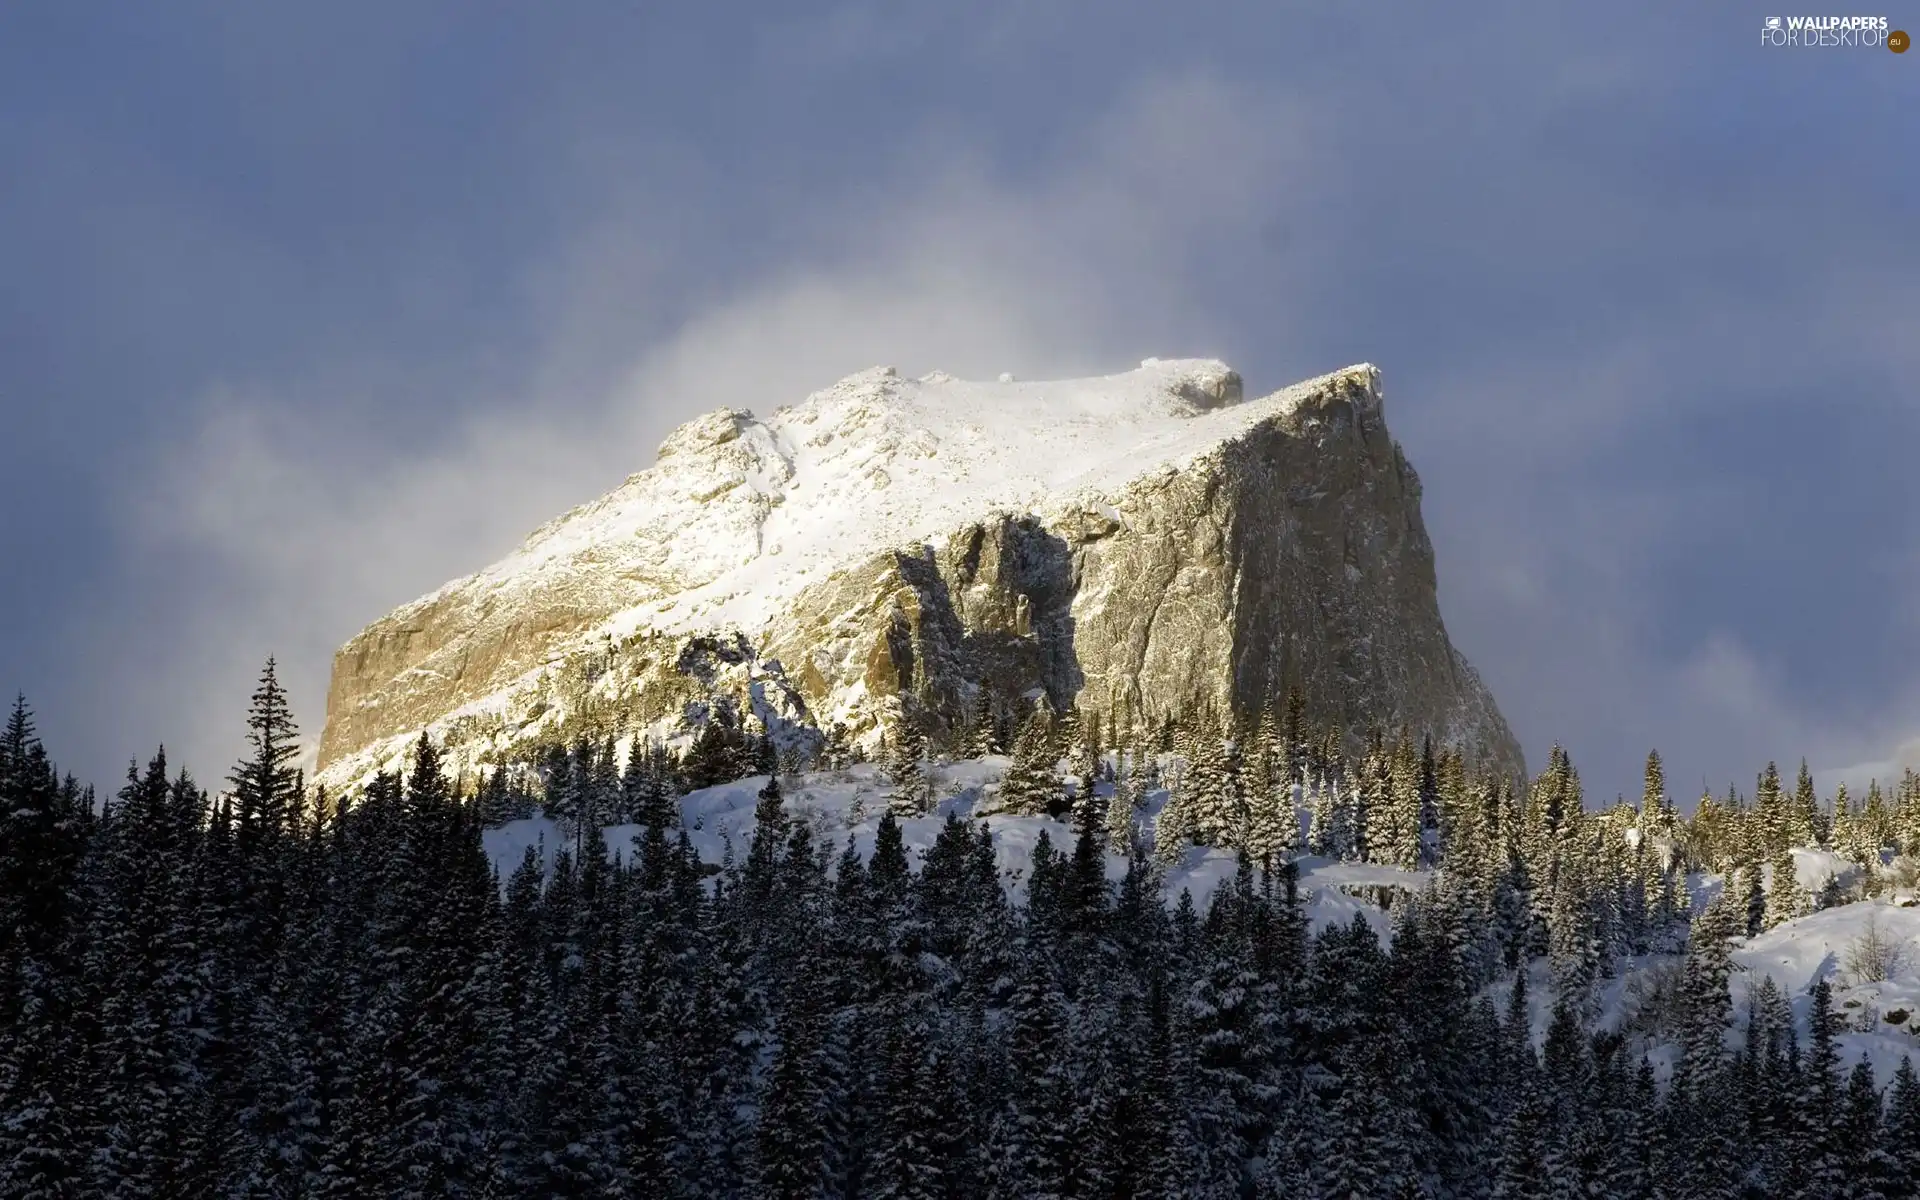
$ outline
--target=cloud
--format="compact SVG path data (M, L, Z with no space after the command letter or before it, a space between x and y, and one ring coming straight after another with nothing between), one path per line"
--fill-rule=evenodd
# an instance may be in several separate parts
M1889 790L1909 772L1920 772L1920 736L1900 743L1888 757L1871 761L1855 763L1822 771L1819 776L1826 785L1844 783L1857 801L1872 782L1877 781Z
M372 405L291 407L268 388L227 387L206 395L188 432L123 489L124 534L158 562L195 564L202 584L167 614L168 628L140 630L145 662L116 697L117 727L158 731L201 776L214 777L238 754L245 695L266 655L276 653L308 734L317 738L331 650L381 613L504 553L532 528L651 463L657 442L678 422L721 405L773 408L874 363L968 374L1067 375L1118 368L1147 355L1210 351L1207 281L1190 273L1191 240L1240 228L1261 216L1252 202L1302 148L1285 136L1288 114L1203 78L1172 78L1135 91L1086 137L1079 154L1022 183L1001 179L963 144L903 165L831 199L837 216L797 259L713 303L662 338L608 358L617 330L605 303L631 285L610 276L602 250L657 284L672 263L643 251L646 232L608 216L532 271L546 307L545 352L522 372L538 391L485 407L429 435L388 436ZM93 671L135 652L110 633L95 644Z
M1704 327L1727 316L1720 310L1700 320L1678 313L1664 339L1597 345L1584 355L1543 357L1408 382L1419 401L1389 409L1424 474L1445 473L1426 495L1450 631L1482 671L1536 763L1545 744L1558 740L1572 750L1596 800L1637 794L1636 766L1649 748L1661 750L1675 791L1690 799L1704 778L1717 793L1731 780L1750 795L1753 776L1770 759L1789 765L1809 758L1823 787L1887 771L1882 752L1920 730L1920 692L1875 681L1877 630L1833 622L1838 607L1866 577L1897 574L1901 556L1875 547L1864 514L1856 530L1770 523L1769 503L1805 513L1820 484L1767 455L1742 465L1688 463L1692 439L1723 446L1743 423L1798 427L1876 421L1860 395L1843 392L1746 413L1728 407L1776 388L1765 361L1738 362L1716 353ZM1812 592L1771 642L1754 615L1789 584ZM1830 335L1825 357L1876 362L1856 332ZM1881 646L1920 646L1910 615L1895 608ZM1805 578L1826 555L1839 559L1839 574L1824 588ZM1912 544L1906 514L1894 509L1890 524L1898 545ZM1801 434L1810 455L1824 459L1819 433ZM1837 667L1819 659L1844 653L1863 659ZM1757 561L1751 574L1738 563L1748 542ZM1856 498L1869 486L1858 478L1840 486ZM1702 561L1723 568L1720 579L1697 568ZM1756 325L1780 317L1756 310Z

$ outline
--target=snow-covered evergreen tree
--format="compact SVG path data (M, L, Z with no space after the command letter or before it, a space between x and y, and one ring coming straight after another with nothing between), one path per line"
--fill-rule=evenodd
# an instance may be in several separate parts
M890 785L887 800L888 808L897 818L905 819L924 816L931 806L933 798L925 738L916 723L904 717L897 725L887 768Z
M1057 773L1057 757L1054 753L1050 720L1043 700L1028 719L1014 743L1011 764L999 787L1000 806L1005 811L1023 816L1059 811L1065 805L1065 795Z
M1136 754L1125 754L1122 758L1116 777L1113 794L1106 805L1105 818L1105 835L1107 848L1110 852L1130 855L1139 839L1138 821L1146 802L1146 779L1143 765L1138 762Z
M1772 928L1801 915L1806 911L1805 895L1798 883L1793 855L1788 848L1782 847L1773 857L1768 867L1763 924L1767 928Z
M1209 714L1203 720L1194 738L1188 763L1178 783L1183 807L1191 817L1194 839L1204 844L1227 847L1238 846L1246 830L1246 812L1236 765L1232 760L1232 747L1214 719Z

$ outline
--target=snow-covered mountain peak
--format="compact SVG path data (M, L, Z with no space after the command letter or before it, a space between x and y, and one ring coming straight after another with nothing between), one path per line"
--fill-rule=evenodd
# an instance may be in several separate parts
M1022 426L1054 419L1104 417L1127 422L1156 417L1187 417L1244 400L1240 376L1225 363L1211 359L1148 359L1134 370L1106 376L1057 380L1017 380L1006 374L991 382L962 380L938 370L915 379L903 378L894 367L879 366L855 373L814 394L790 413L812 412L857 421L882 409L894 409L907 421L943 424L954 414L956 401L976 405L980 416L1002 416ZM815 416L801 416L811 424Z
M788 566L797 553L821 560L851 556L941 529L956 514L994 507L1029 508L1048 495L1097 485L1214 444L1236 424L1281 410L1315 389L1311 383L1248 404L1237 372L1215 359L1148 359L1136 370L1103 377L1051 381L975 382L937 373L913 380L884 365L852 374L763 419L743 408L719 408L684 423L663 440L654 466L630 476L618 489L539 528L517 551L473 576L455 581L417 604L436 603L459 591L519 592L552 570L600 563L641 603L728 583L712 595L688 597L664 623L683 627L713 616L713 604L750 588L762 605L779 602L782 584L802 581ZM732 577L760 560L782 560L753 579ZM643 616L656 625L667 613L651 610Z
M1382 424L1379 372L1365 363L1250 400L1236 371L1214 359L1148 359L1131 371L1085 379L976 381L876 367L854 373L791 404L753 411L735 402L687 421L664 438L654 462L609 493L542 526L508 556L388 615L350 642L337 656L320 771L345 783L428 727L469 757L580 729L699 720L701 696L722 659L762 704L876 739L909 701L928 721L956 727L988 692L1010 705L1039 687L1055 702L1150 715L1203 694L1234 705L1265 703L1297 681L1314 704L1350 706L1352 720L1417 725L1517 764L1519 751L1477 678L1448 643L1437 608L1430 544L1418 517L1419 483Z

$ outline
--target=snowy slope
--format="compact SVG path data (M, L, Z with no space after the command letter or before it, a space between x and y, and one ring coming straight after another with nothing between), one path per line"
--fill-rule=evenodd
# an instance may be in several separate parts
M845 771L807 774L785 797L788 816L810 823L816 841L843 846L851 839L864 858L871 856L889 785L875 767L861 764ZM1385 940L1391 937L1390 915L1376 904L1342 889L1389 887L1417 891L1426 885L1426 873L1311 857L1300 859L1301 889L1313 928L1347 923L1361 913ZM736 858L743 857L751 841L758 791L766 785L765 775L692 792L681 801L682 822L703 860L719 864L730 846ZM931 848L949 812L969 820L990 798L1008 760L990 757L934 767L935 792L942 797L931 816L901 821L903 840L913 865ZM1069 824L1044 818L993 815L982 818L994 835L999 866L1010 895L1021 895L1033 851L1043 831L1058 852L1070 851L1076 836ZM560 847L579 835L540 815L484 832L486 850L503 881L519 866L528 848L537 847L548 868ZM1238 866L1233 854L1196 846L1165 872L1165 890L1170 903L1186 890L1203 911L1217 886L1232 878ZM624 824L599 831L606 854L628 854L643 828ZM1107 875L1117 882L1127 868L1122 855L1107 855ZM1166 801L1164 790L1149 794L1148 816Z
M1735 951L1736 973L1731 986L1737 1012L1743 1016L1749 992L1768 976L1786 993L1804 1030L1810 1006L1809 988L1825 978L1833 989L1833 1002L1852 1029L1841 1037L1842 1061L1850 1064L1864 1055L1873 1062L1882 1087L1888 1082L1901 1056L1920 1051L1914 1035L1914 1014L1920 1014L1920 908L1902 907L1880 901L1863 901L1824 910L1785 923L1741 943ZM1857 949L1872 930L1893 952L1892 970L1884 981L1859 978ZM1897 1021L1887 1017L1908 1014Z
M1736 1022L1728 1034L1729 1049L1740 1044L1750 995L1769 976L1788 998L1804 1039L1814 983L1826 978L1845 1029L1839 1039L1842 1063L1870 1060L1883 1087L1903 1056L1920 1056L1920 908L1882 901L1863 901L1812 913L1735 944L1731 991ZM812 773L784 782L788 816L811 823L816 842L843 847L850 838L864 858L871 855L889 784L877 767L862 764L843 771ZM1361 914L1385 942L1391 940L1391 915L1371 898L1381 889L1420 892L1431 873L1308 856L1297 859L1301 890L1312 929L1347 924ZM719 864L729 853L743 858L752 838L756 798L767 777L758 776L693 792L681 800L681 819L703 861ZM931 769L938 801L931 816L900 822L910 861L915 864L931 848L949 812L968 820L991 808L994 791L1009 760L991 757L945 764ZM1625 961L1617 974L1599 985L1597 1020L1601 1028L1632 1029L1645 1011L1662 1004L1659 981L1672 982L1681 962L1676 955L1656 955ZM1043 831L1059 852L1071 850L1075 831L1060 820L994 814L981 818L995 836L998 866L1010 895L1020 897L1033 851ZM548 818L540 816L484 831L485 847L503 882L519 865L528 847L538 847L548 868L561 844L579 835ZM1203 911L1218 886L1232 878L1238 865L1230 852L1195 846L1164 872L1165 897L1170 904L1187 891ZM1846 881L1858 868L1826 851L1794 850L1800 889L1816 893L1837 870ZM1530 965L1530 1015L1536 1044L1544 1039L1554 1000L1550 965L1542 958ZM615 857L631 853L643 829L625 824L598 831L603 852ZM1859 946L1871 935L1891 949L1882 954L1886 979L1861 979ZM1723 886L1717 876L1693 876L1690 882L1697 911ZM1664 1077L1673 1064L1674 1046L1656 1042L1644 1046ZM1116 882L1126 873L1125 859L1109 853L1106 874ZM1143 820L1149 821L1167 799L1165 791L1150 792ZM1502 1005L1509 982L1489 989Z
M1770 977L1791 1007L1803 1044L1807 1036L1813 984L1825 978L1843 1029L1837 1041L1842 1064L1850 1066L1864 1057L1873 1065L1879 1085L1887 1086L1902 1056L1920 1061L1920 932L1920 909L1882 901L1862 901L1823 910L1783 923L1752 938L1735 939L1732 956L1734 968L1729 984L1735 1020L1726 1037L1729 1050L1740 1047L1748 1020L1750 998ZM1671 1071L1677 1052L1667 1024L1683 961L1680 955L1662 954L1629 959L1597 988L1597 1027L1637 1034L1662 1079ZM1544 1040L1555 999L1549 962L1538 958L1529 967L1530 1022L1536 1046ZM1822 851L1795 849L1796 871L1803 891L1817 891L1830 874L1835 856ZM1881 956L1891 968L1881 980L1860 978L1860 944L1871 935L1892 951ZM1718 875L1692 877L1697 913L1723 886ZM1488 989L1498 1004L1504 1005L1510 980Z

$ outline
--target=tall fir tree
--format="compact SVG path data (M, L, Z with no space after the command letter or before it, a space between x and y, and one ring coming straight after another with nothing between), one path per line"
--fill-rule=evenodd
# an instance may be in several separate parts
M1047 709L1043 702L1035 708L1014 743L1011 763L998 791L1001 807L1008 812L1023 815L1055 814L1064 807L1065 797L1056 770L1057 763Z
M887 799L889 810L899 819L925 816L931 806L933 790L928 770L926 739L917 723L904 715L897 725L888 768L890 787Z

